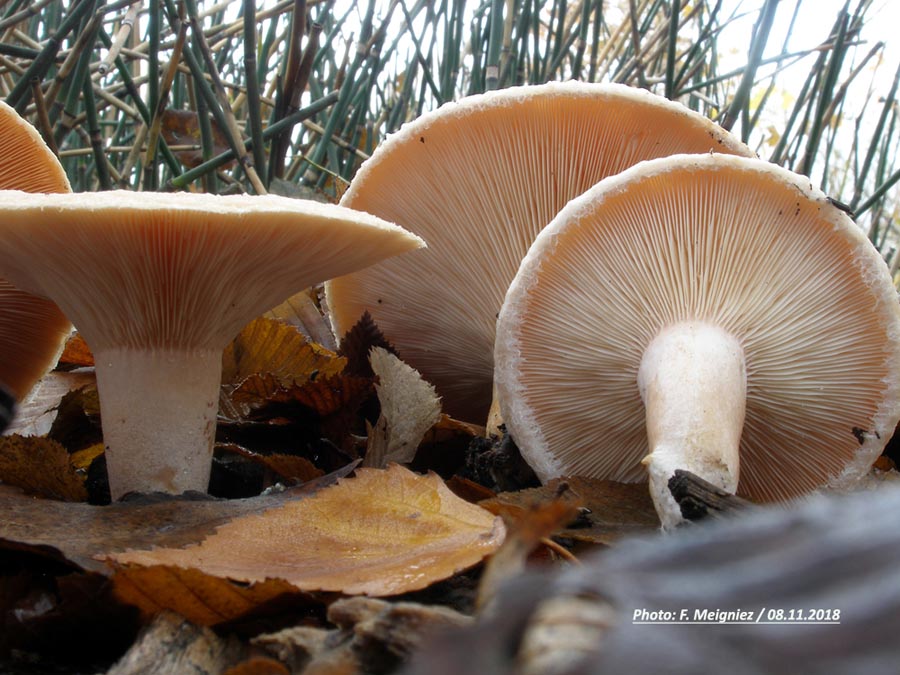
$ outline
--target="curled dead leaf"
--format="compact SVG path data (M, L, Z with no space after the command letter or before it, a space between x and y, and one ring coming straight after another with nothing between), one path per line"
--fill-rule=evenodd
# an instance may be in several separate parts
M441 414L441 404L434 387L423 379L417 371L383 348L373 347L370 354L371 367L380 382L376 386L381 409L380 417L374 426L369 429L365 466L382 467L391 462L408 463L414 458L416 451L426 432L439 421Z

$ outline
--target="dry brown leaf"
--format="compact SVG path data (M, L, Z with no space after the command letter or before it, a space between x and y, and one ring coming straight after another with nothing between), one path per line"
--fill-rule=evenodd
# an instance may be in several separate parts
M87 501L88 495L84 483L85 477L76 471L65 448L58 442L45 438L14 435L0 437L0 482L20 487L28 494L64 501Z
M109 558L121 564L157 565L198 569L215 576L253 583L279 578L304 591L327 590L349 594L390 595L417 590L477 563L499 546L505 531L501 521L484 510L457 498L436 475L420 476L395 465L386 470L360 469L356 477L344 480L310 498L227 523L197 546L118 553Z
M484 434L484 428L463 422L442 414L438 422L427 431L419 445L414 460L409 467L417 471L432 470L446 478L452 478L465 469L466 460L471 444L476 437Z
M427 431L440 420L441 404L434 387L423 379L417 371L383 348L374 346L370 353L371 368L380 381L376 386L381 409L380 417L374 427L369 429L365 465L380 468L391 462L404 464L412 461L419 445Z
M75 332L68 339L61 354L57 364L57 370L70 370L81 367L92 367L95 365L93 355L86 343L79 333Z
M48 434L57 415L59 405L66 394L86 386L95 387L96 379L94 372L50 372L40 380L26 399L19 404L17 414L11 425L7 428L6 433L15 433L27 436L43 436Z
M271 373L284 386L339 374L346 366L346 359L339 357L333 352L307 340L295 327L268 318L257 318L246 326L223 353L223 383L237 385L246 378L262 373Z
M382 347L394 355L398 355L396 350L387 340L372 318L367 310L353 327L345 333L340 342L339 355L348 359L345 372L352 375L370 378L375 377L369 361L370 352L373 347Z
M308 288L292 296L282 303L271 310L263 314L263 317L279 321L294 326L299 330L311 341L333 351L337 349L335 338L328 320L316 300L316 288Z
M627 535L648 534L656 532L660 525L646 483L628 484L605 480L576 477L553 479L542 487L498 494L495 498L478 503L493 513L510 515L516 512L524 513L537 504L554 500L564 483L569 491L587 510L585 527L567 529L559 533L563 536L585 542L608 545Z
M483 607L494 598L503 584L524 571L528 557L539 545L557 533L579 514L579 500L566 489L561 494L557 494L552 498L533 502L528 508L516 508L494 501L495 510L500 512L508 526L508 535L500 548L490 560L480 581L477 605Z
M50 500L39 500L23 495L20 489L0 484L0 549L11 548L75 565L89 571L109 574L109 567L95 556L128 549L145 548L153 545L174 547L185 546L201 541L219 526L239 516L261 512L292 500L301 500L352 471L352 465L297 488L247 499L219 500L194 500L172 497L160 500L149 498L101 507L80 503L67 503Z
M313 411L321 418L345 408L355 409L372 392L373 384L372 379L342 375L335 375L327 377L318 377L301 385L282 386L275 376L267 373L246 378L231 395L231 401L246 416L253 411L258 411L254 418L266 417L264 408L271 404L281 404L294 403L305 406Z
M185 110L165 109L162 114L161 134L168 145L173 146L195 145L199 146L201 142L198 117L196 112ZM194 150L177 150L173 153L187 168L194 168L204 161L202 150L198 149ZM210 123L213 131L213 155L217 155L229 150L230 146L224 134L215 121L211 119ZM224 165L225 168L234 164L233 160Z
M145 619L165 610L174 611L194 623L204 626L213 626L243 617L263 605L285 595L296 595L299 602L304 597L286 581L272 579L249 585L241 584L197 570L161 565L147 567L136 565L116 565L112 579L114 595L119 601L137 607Z

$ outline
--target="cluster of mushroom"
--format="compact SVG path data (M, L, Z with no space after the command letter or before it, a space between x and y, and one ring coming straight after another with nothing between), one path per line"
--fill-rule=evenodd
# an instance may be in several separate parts
M379 218L343 207L272 196L265 197L115 192L52 195L53 183L39 187L45 194L0 190L0 271L20 289L53 300L77 328L94 353L110 490L114 500L129 491L206 491L211 466L223 348L244 324L302 288L425 245L419 237ZM0 377L13 384L20 394L28 389L18 378L14 357L6 352ZM20 335L21 321L2 306L0 335ZM16 113L3 107L3 116L11 120ZM32 153L23 159L25 164L37 161ZM61 167L46 171L63 176ZM19 119L20 131L28 125Z
M790 497L865 473L900 419L900 306L884 261L849 219L803 178L756 159L748 148L705 118L662 98L624 86L556 83L471 96L412 121L382 144L360 170L339 206L270 197L129 193L71 194L60 165L30 127L4 106L0 112L17 130L0 136L30 149L5 151L29 164L44 162L45 182L19 184L0 174L0 272L42 307L30 320L44 337L33 337L0 291L0 378L21 397L54 359L71 319L94 351L112 497L134 490L205 490L211 464L222 348L243 324L296 291L325 279L328 304L339 336L367 310L406 360L435 385L449 413L468 421L483 422L493 402L525 457L542 479L568 474L648 482L664 527L681 520L666 484L676 469L687 469L727 490L764 501ZM8 340L23 338L41 354L23 373Z
M516 88L463 99L408 124L382 144L359 171L341 204L383 217L425 237L430 248L325 284L338 335L368 310L404 359L435 384L449 413L470 421L483 422L493 397L514 440L542 480L566 474L648 482L664 528L682 519L666 485L676 469L684 468L727 490L764 501L783 499L865 474L892 433L900 415L900 309L885 263L850 219L803 178L754 158L749 149L712 123L677 104L622 86L568 83Z

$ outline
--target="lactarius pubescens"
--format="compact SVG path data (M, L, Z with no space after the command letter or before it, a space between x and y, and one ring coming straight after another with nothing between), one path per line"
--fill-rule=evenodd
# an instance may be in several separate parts
M368 311L403 359L438 389L448 415L483 424L492 400L493 352L496 318L506 290L532 240L566 203L604 178L643 160L672 154L717 152L750 156L749 149L714 123L676 103L631 87L567 82L500 90L450 103L406 125L380 145L355 176L341 203L399 224L427 239L429 248L326 284L327 300L338 337Z
M495 357L499 404L515 441L542 480L569 473L633 482L647 479L663 525L669 528L681 518L666 484L677 468L688 470L724 489L760 501L780 500L858 477L867 471L891 435L900 415L900 306L885 263L857 226L804 178L762 161L721 155L679 156L645 162L602 182L567 205L535 241L509 289L499 318Z
M66 338L71 330L71 323L50 300L21 291L4 279L0 279L0 381L19 399L25 397L40 377L55 364ZM5 103L0 102L0 189L15 190L36 193L53 193L70 192L70 186L62 166L34 128Z
M206 490L211 464L223 348L244 324L300 289L424 245L421 239L376 217L336 206L272 196L260 197L116 192L51 195L0 192L0 271L24 289L52 298L75 325L94 353L111 494L114 499L130 491L163 491Z

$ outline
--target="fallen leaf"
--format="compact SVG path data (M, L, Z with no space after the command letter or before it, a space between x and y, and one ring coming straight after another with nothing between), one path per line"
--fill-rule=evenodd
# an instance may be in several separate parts
M138 565L116 565L112 576L113 594L118 601L137 607L145 619L149 618L162 611L174 611L194 623L204 626L214 626L236 620L285 595L295 595L298 603L307 599L286 581L272 579L249 585L237 583L228 579L208 574L199 570L160 565L146 567Z
M279 305L264 314L263 317L279 321L294 326L299 330L311 341L333 351L337 348L335 338L328 320L317 301L316 288L309 288L292 296Z
M223 353L223 382L235 386L248 377L263 373L271 373L283 386L338 374L345 369L346 359L338 357L335 353L307 340L295 327L268 318L257 318L246 326Z
M523 513L540 503L552 501L559 492L562 484L566 484L568 490L588 511L585 515L584 526L576 528L570 527L560 532L561 536L589 543L608 545L626 535L651 534L659 530L660 523L645 483L626 484L606 480L577 477L566 477L552 480L542 487L498 494L496 498L483 501L478 504L494 513L510 515L517 511Z
M86 343L79 333L75 332L68 338L57 364L56 369L64 371L82 367L94 367L95 364L93 355Z
M417 371L383 348L373 347L370 354L371 367L380 382L375 385L381 408L381 414L376 424L369 430L365 466L382 467L391 462L404 464L412 461L426 432L440 420L441 404L434 387L423 379Z
M28 494L64 501L87 501L88 495L84 482L84 475L79 475L71 463L68 452L60 443L46 438L13 435L0 438L0 481L6 484L20 487Z
M567 488L556 491L553 497L534 501L526 508L516 508L495 500L493 512L500 512L507 524L507 536L502 545L488 563L480 581L477 606L484 607L493 599L505 583L524 571L529 554L541 544L557 533L579 514L579 500Z
M197 112L186 110L165 109L162 114L161 123L161 133L166 143L171 146L201 145L201 137ZM202 149L177 150L173 153L187 168L194 168L204 161ZM214 120L210 118L213 134L213 145L212 152L214 156L227 151L230 147L225 135ZM226 168L234 164L232 160L224 166Z
M301 484L322 476L324 472L316 467L307 459L303 457L278 453L267 455L260 454L234 444L224 444L217 446L217 450L234 453L265 467L290 484Z
M133 548L145 548L152 545L175 547L197 543L210 534L219 526L237 517L267 510L292 500L301 500L353 470L350 466L299 487L246 499L220 500L205 499L201 500L167 496L163 499L147 496L139 500L102 506L35 499L23 495L20 489L0 484L0 550L9 549L28 552L51 561L67 563L88 571L110 574L108 565L96 556Z
M102 441L102 434L100 422L100 408L98 391L95 382L64 394L58 405L56 416L47 435L60 443L71 452L86 448Z
M176 567L199 570L211 575L255 584L268 579L280 579L304 591L337 591L347 594L390 595L417 590L475 564L499 546L505 532L501 521L482 509L457 498L435 474L422 477L394 464L387 470L359 469L356 478L346 479L308 499L292 502L259 514L238 518L219 527L215 534L189 548L162 548L113 554L107 558L119 564Z
M389 343L367 310L352 328L345 333L340 342L339 355L347 359L346 373L358 376L372 378L374 374L369 361L369 356L373 347L381 347L398 357L396 349Z
M231 400L243 413L245 417L264 419L272 415L266 411L267 407L283 408L283 405L293 403L305 406L321 417L330 415L346 407L355 408L370 394L373 388L372 379L342 375L335 375L317 378L299 385L283 386L274 375L267 373L252 375L246 379L231 393Z
M469 447L476 437L484 435L484 428L454 419L442 413L440 419L425 434L419 445L414 459L410 466L413 470L421 472L431 470L449 480L464 470Z
M70 455L70 462L75 469L81 471L87 471L95 460L99 457L104 454L105 449L103 443L97 443L81 450L75 452Z
M26 436L43 436L49 433L51 427L57 416L59 406L63 397L70 392L86 386L95 386L96 378L94 372L50 372L37 383L27 398L19 404L16 416L12 423L6 430L6 434L18 434Z

